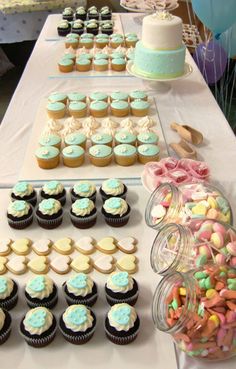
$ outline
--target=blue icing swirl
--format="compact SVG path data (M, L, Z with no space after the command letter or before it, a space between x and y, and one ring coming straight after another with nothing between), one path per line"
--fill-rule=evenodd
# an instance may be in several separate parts
M90 188L91 186L87 183L83 183L75 185L75 187L78 192L84 192L82 193L87 192L91 191L90 190Z
M51 198L47 199L45 199L41 201L40 205L42 209L49 210L50 210L54 209L56 201L55 199Z
M77 306L73 311L68 314L68 319L71 323L79 326L80 325L84 324L87 320L87 310L85 306L83 306L79 305L81 306Z
M73 206L74 206L79 209L87 209L89 206L91 200L87 198L81 198L83 199L79 199L74 202Z
M114 189L119 188L120 184L120 182L116 179L110 179L108 180L107 181L107 185L109 188Z
M19 182L14 186L13 190L17 191L18 192L23 192L27 191L28 186L27 182Z
M90 109L98 110L102 110L107 108L108 106L108 104L104 101L92 101L90 105Z
M27 203L26 201L22 200L17 200L13 202L12 206L14 210L18 211L22 211L26 209Z
M39 292L44 290L45 286L45 280L44 276L38 276L34 278L29 282L29 285L28 285L30 289L36 292Z
M0 277L0 293L4 293L7 289L7 281L4 277Z
M61 102L49 102L47 106L47 109L53 111L57 111L61 110L65 108L65 104ZM73 64L73 60L72 62L70 59L68 60L69 62L68 64L64 64L64 65L68 65Z
M111 198L107 200L106 199L106 204L109 208L114 209L119 209L121 206L121 200L122 199L113 197Z
M55 181L50 181L45 184L45 187L49 189L50 190L54 190L58 187L59 183L58 181L54 180Z
M101 92L97 91L96 91L92 93L91 92L90 99L93 100L99 101L103 100L107 100L108 96L106 93Z
M126 62L124 58L113 58L112 60L112 64L121 65L127 64L126 63Z
M117 323L121 325L127 325L129 323L130 319L131 311L131 307L129 306L122 306L113 312L112 313L112 317L116 323Z
M114 285L118 286L119 287L124 287L128 286L129 282L129 274L126 272L119 272L115 274L111 277L111 279Z
M33 312L29 318L27 319L27 323L33 327L34 328L39 328L44 326L46 318L46 311L44 310L38 310L34 312Z
M70 279L69 283L72 287L76 288L81 289L85 288L87 285L87 275L83 274L85 273L80 273L78 274L74 277L75 278Z
M82 94L84 93L76 92L70 92L72 93L68 93L68 97L70 101L81 101L85 99L86 99L86 95Z

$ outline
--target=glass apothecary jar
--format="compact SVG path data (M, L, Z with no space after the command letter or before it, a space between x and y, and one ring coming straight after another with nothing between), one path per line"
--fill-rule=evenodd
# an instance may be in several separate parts
M207 183L190 183L181 185L177 187L173 184L165 183L159 186L152 194L148 201L145 213L145 217L147 225L157 230L161 225L169 223L176 223L185 225L189 225L193 221L207 218L212 219L226 223L232 224L232 213L230 205L228 201L219 189Z
M230 358L236 354L236 271L226 266L211 266L207 265L195 271L191 271L187 273L183 273L175 272L164 277L157 287L154 297L152 306L153 320L156 328L171 335L180 350L184 351L189 356L206 360L222 360Z
M196 268L209 263L220 265L227 265L232 268L236 268L236 230L231 226L225 223L219 222L212 220L204 220L192 222L190 227L183 226L179 224L170 223L163 226L159 229L152 246L150 258L152 268L156 272L163 275L176 271L183 272Z

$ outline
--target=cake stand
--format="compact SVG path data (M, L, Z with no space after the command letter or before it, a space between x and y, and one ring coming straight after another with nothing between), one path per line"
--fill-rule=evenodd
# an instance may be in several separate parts
M134 66L133 61L129 61L127 64L127 69L128 73L134 76L143 80L144 84L145 84L150 88L153 90L160 92L166 92L171 89L171 85L167 82L170 82L180 80L187 77L192 73L193 69L191 65L187 63L185 63L184 68L184 74L178 77L166 79L156 78L151 78L138 73L134 70Z

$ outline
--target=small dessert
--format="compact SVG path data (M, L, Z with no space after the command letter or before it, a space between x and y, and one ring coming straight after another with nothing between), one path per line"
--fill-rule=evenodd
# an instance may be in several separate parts
M115 36L117 37L112 37L110 40L110 44L111 48L115 49L119 47L119 46L123 46L124 42L124 39L121 35L121 37L119 36Z
M103 118L102 125L103 129L104 127L104 133L107 133L113 137L114 137L118 123L114 121L109 117L104 119Z
M124 303L116 304L112 306L107 315L105 321L105 332L108 339L112 342L119 345L125 345L130 343L134 341L137 337L139 330L140 325L140 321L135 309L131 305Z
M108 69L109 64L107 59L101 59L96 58L93 62L93 66L95 71L107 71Z
M56 319L52 313L47 308L43 307L37 307L28 311L24 317L21 321L20 326L20 333L23 337L28 345L32 346L36 348L44 347L52 342L56 334L57 326Z
M60 102L49 102L47 105L47 113L50 118L55 119L60 119L64 117L66 112L66 108L65 104L64 104Z
M52 134L50 135L44 135L40 137L39 142L40 146L52 146L58 148L60 151L61 145L61 137L58 135Z
M37 194L36 192L30 183L24 182L20 182L16 183L11 192L11 196L12 200L23 200L28 202L33 206L35 206L37 202Z
M122 71L126 70L126 60L123 58L113 58L111 62L111 69L115 71Z
M65 45L66 49L71 48L75 50L77 50L79 46L79 39L78 39L74 37L68 37L67 39L66 37Z
M81 198L72 203L70 214L71 221L74 226L78 228L85 229L89 228L95 225L97 217L97 211L93 201L88 198Z
M61 202L52 198L48 198L50 199L45 199L40 202L36 212L36 216L39 226L46 229L52 229L56 228L62 223L63 217L63 212Z
M71 30L71 26L69 22L67 20L63 20L62 22L61 20L57 27L57 31L59 36L65 36L69 34Z
M103 23L101 26L101 30L102 34L111 35L113 32L113 26L112 22L105 22L107 23Z
M138 42L138 38L137 35L133 34L129 34L131 35L127 35L125 38L125 43L126 47L135 47L136 43Z
M93 39L88 37L87 38L83 37L83 39L81 34L81 36L79 46L80 47L86 47L84 48L89 49L93 48Z
M76 145L72 145L65 147L62 151L62 155L63 163L65 166L72 167L78 167L82 165L84 163L85 153L84 149L80 146Z
M67 101L67 95L64 93L58 92L55 92L51 93L48 97L48 101L51 102L60 102L66 105Z
M70 115L74 117L74 118L78 118L85 117L87 113L87 104L85 102L79 101L72 101L71 103L70 101L68 108Z
M90 161L93 165L101 167L106 166L110 164L112 160L112 148L106 145L94 145L89 148L89 159Z
M90 104L90 114L94 117L100 118L106 116L108 113L108 103L104 101L92 101Z
M95 21L91 21L93 22L89 22L86 26L86 31L87 33L91 33L95 36L98 35L99 30L99 26L97 22Z
M136 280L129 275L128 272L114 272L109 275L107 282L105 286L105 290L107 302L112 306L119 303L125 303L129 304L133 306L137 301L139 292L138 287Z
M76 132L78 133L74 133L67 135L66 135L64 140L65 142L65 146L76 145L81 146L85 151L86 147L86 143L87 139L85 135L82 133Z
M153 132L140 132L137 137L137 141L138 145L147 144L157 144L159 140L159 139L158 135Z
M84 31L84 26L83 22L79 21L81 20L77 20L73 22L72 29L71 28L72 33L74 33L78 35L81 35Z
M111 114L115 116L120 117L127 116L129 113L129 105L127 101L121 100L113 100L110 105L111 110Z
M36 150L35 154L39 167L43 169L52 169L58 166L60 161L60 151L56 148L52 146L43 146L45 147L41 147Z
M82 50L81 48L78 54L78 59L83 58L85 58L88 59L91 63L93 59L93 55L91 54L90 53L86 48L82 48Z
M86 102L86 95L80 92L71 92L67 94L69 101L69 102L74 101L79 101Z
M12 320L9 312L0 308L0 345L4 344L6 342L9 337L11 332L11 328Z
M7 217L8 223L11 228L18 229L23 229L27 227L32 224L33 220L33 214L32 205L29 203L23 200L17 200L10 202L10 203L7 210Z
M129 95L130 99L130 101L132 101L138 99L145 100L145 102L148 98L147 94L146 93L146 92L139 90L133 90L135 91L131 91Z
M77 199L86 198L90 199L91 200L95 203L96 199L96 188L94 184L90 181L87 181L83 180L85 181L80 181L74 185L72 189L71 190L71 201L73 202L77 200Z
M135 100L134 100L130 103L131 113L133 116L142 117L147 115L150 105L147 101L139 99Z
M90 99L90 101L103 101L108 102L108 95L106 93L98 91L94 91L96 92L91 93L89 97Z
M68 7L64 8L64 9L62 13L62 17L63 19L68 21L69 22L73 21L74 16L74 12L72 8L71 7Z
M104 181L103 182L101 187L100 188L100 192L103 202L111 197L119 197L125 199L126 197L127 191L127 187L121 180L112 178Z
M104 201L104 203L102 209L102 213L106 222L109 226L116 227L121 227L127 224L129 220L130 212L131 211L130 207L124 199L117 197L112 197Z
M109 58L108 54L101 52L102 53L97 53L94 58L96 60L98 60L103 59L108 60Z
M100 34L96 36L95 42L95 46L100 49L102 49L108 45L109 44L109 40L108 36L104 34ZM108 37L100 37L102 36L106 36Z
M119 131L115 136L115 141L116 145L123 144L127 144L135 146L136 144L136 136L133 134L127 131Z
M76 57L75 53L70 52L67 50L69 50L68 48L65 52L65 54L63 55L61 60L68 59L72 61L74 65L75 63Z
M78 118L70 117L66 119L64 123L64 128L61 132L61 136L65 138L67 135L74 134L78 133L78 131L81 127L81 123L79 119Z
M134 48L132 47L131 47L127 50L126 55L127 59L133 61L134 60L135 52Z
M137 149L138 155L138 159L140 163L145 164L152 161L159 161L159 156L160 150L158 146L154 144L141 144L143 145L139 145Z
M68 305L79 304L85 305L90 307L94 305L97 300L98 295L97 286L95 282L87 275L84 273L78 273L69 278L64 284L63 282L63 289L65 296Z
M73 71L74 69L74 63L73 59L69 58L62 58L58 63L58 67L60 72L65 73L69 73ZM56 118L54 119L58 119L60 118Z
M0 308L1 308L8 311L9 310L13 309L16 305L18 300L18 286L16 282L10 278L4 276L0 276Z
M46 182L43 186L40 192L40 195L42 199L46 199L53 198L59 201L60 201L61 205L64 206L66 202L66 191L62 183L58 182L60 181L53 180L53 181Z
M76 8L75 17L77 19L79 19L83 21L87 20L86 19L87 15L85 8L82 6L78 6L80 7Z
M112 16L112 13L108 6L105 6L101 8L100 11L101 20L111 20Z
M80 36L80 40L87 39L91 39L93 42L94 38L94 35L91 33L86 33L88 32L85 33Z
M63 124L59 121L55 119L50 119L46 122L46 126L43 132L43 135L48 135L53 134L60 135L60 131L62 130L63 126Z
M69 342L73 344L79 345L84 344L89 341L92 337L94 333L96 326L96 319L95 315L92 310L81 304L72 305L67 308L61 316L59 320L59 328L64 338Z
M75 62L76 68L76 70L80 72L86 72L91 70L91 61L86 57L81 57L80 55L80 57L76 59L76 64Z
M74 33L71 33L66 36L66 40L73 38L77 40L79 40L79 38L80 38L78 34ZM74 52L76 51L72 48L70 48L70 51Z
M87 13L89 21L90 20L98 20L99 18L99 14L97 9L94 5L94 7L89 8Z
M125 166L133 165L135 163L137 156L137 152L136 148L132 145L128 144L121 144L114 147L113 151L114 153L115 161L118 165Z
M100 134L95 134L90 137L92 145L107 145L111 147L112 147L113 139L111 135L104 133L98 133Z
M42 306L51 309L57 304L58 299L57 288L55 284L51 278L46 275L39 275L31 278L27 283L25 287L25 294L27 305L31 308Z

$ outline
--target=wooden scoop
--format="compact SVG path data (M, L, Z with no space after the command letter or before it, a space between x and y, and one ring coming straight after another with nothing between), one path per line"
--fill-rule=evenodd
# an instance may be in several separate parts
M190 126L186 125L181 125L175 122L174 122L171 124L171 128L176 131L180 136L180 137L189 142L195 145L198 145L202 143L203 141L203 137L202 133L197 130L196 130Z
M185 141L182 140L178 143L170 143L169 145L176 153L180 158L186 158L193 159L195 160L197 158L197 154L196 150L192 149Z

